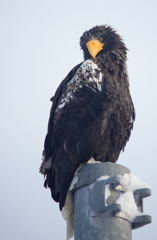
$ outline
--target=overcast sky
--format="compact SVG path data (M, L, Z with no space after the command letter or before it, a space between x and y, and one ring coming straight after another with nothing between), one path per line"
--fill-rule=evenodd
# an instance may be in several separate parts
M50 198L50 192L43 187L44 177L38 173L44 141L51 104L50 100L59 84L73 67L84 59L79 44L79 39L83 32L96 25L108 24L114 27L123 38L129 50L128 55L128 68L131 92L136 111L136 120L130 140L125 148L125 152L120 155L118 163L128 167L134 174L152 187L152 196L144 200L144 211L153 217L153 223L133 231L133 240L156 240L157 212L156 204L157 200L156 180L157 158L156 150L157 146L157 85L156 68L157 50L156 46L157 38L157 0L131 0L112 0L108 1L102 0L59 1L47 0L0 0L0 79L1 83L0 92L0 145L1 149L0 170L0 239L5 240L54 240L65 240L66 224L61 215L58 205Z

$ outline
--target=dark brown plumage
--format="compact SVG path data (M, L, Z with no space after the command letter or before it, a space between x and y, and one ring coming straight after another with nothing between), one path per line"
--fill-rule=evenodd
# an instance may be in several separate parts
M80 39L80 45L83 51L85 61L75 66L61 83L52 99L53 103L50 114L48 126L48 131L46 136L43 154L43 162L39 171L46 176L45 185L51 189L52 196L55 201L60 203L60 210L64 205L67 193L75 172L81 163L85 163L92 157L97 161L108 162L116 162L121 150L125 148L126 143L129 139L135 117L135 113L134 108L130 94L128 77L126 68L127 50L120 36L109 26L97 26L84 33ZM93 46L95 43L99 45L97 52L93 54Z

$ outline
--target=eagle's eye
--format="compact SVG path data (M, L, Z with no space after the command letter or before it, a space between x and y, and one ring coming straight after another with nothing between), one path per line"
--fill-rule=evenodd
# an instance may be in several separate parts
M101 37L98 39L101 43L103 40L103 38Z

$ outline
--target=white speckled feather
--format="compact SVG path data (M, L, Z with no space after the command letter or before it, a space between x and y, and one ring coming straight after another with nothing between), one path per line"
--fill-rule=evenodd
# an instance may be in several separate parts
M67 84L60 99L59 100L55 113L56 113L61 110L65 105L69 103L72 98L73 100L76 91L81 88L85 85L90 88L94 91L100 91L102 90L101 85L103 78L103 76L100 70L96 64L91 60L87 60L79 67L74 76Z

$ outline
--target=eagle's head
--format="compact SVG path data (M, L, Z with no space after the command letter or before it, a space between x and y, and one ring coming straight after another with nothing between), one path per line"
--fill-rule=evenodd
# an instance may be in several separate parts
M127 49L121 38L112 27L106 25L102 25L100 26L96 26L89 30L84 32L80 39L80 44L81 48L83 51L85 60L93 58L95 59L97 55L98 56L109 52L112 50L116 50L120 49L122 52L126 54Z

